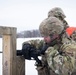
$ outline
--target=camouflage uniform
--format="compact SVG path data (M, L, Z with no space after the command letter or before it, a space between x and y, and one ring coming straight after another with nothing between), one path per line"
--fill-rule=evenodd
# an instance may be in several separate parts
M56 39L52 41L53 44L51 45L50 43L48 49L46 50L44 55L42 55L42 66L35 65L37 66L38 74L39 75L74 75L76 71L76 43L71 39L69 39L65 31L64 30L63 23L58 19L54 17L50 17L44 20L43 21L40 25L39 29L42 36L50 36L50 34L57 34L59 35L59 39ZM46 43L42 40L31 40L26 42L28 42L28 43L32 45L32 44L39 50L41 50L41 47Z
M40 27L40 31L42 35L42 36L46 36L49 35L50 37L50 34L56 34L61 35L60 38L61 39L56 39L53 41L58 40L54 45L49 47L46 51L45 54L49 68L50 70L59 75L73 75L73 72L76 72L76 45L75 41L71 40L73 39L68 38L68 37L65 31L64 32L64 28L62 24L63 24L61 21L54 17L49 17L51 18L47 18L47 20L45 20L41 23Z

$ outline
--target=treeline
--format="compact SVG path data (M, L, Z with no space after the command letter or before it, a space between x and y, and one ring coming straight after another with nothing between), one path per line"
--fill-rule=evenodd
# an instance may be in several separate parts
M18 33L17 34L17 38L26 38L37 37L41 37L39 30L29 30L27 31L22 31Z
M22 31L16 34L18 35L15 37L20 38L26 38L37 37L41 37L39 30L30 30L26 31ZM2 38L1 34L0 37L1 38Z

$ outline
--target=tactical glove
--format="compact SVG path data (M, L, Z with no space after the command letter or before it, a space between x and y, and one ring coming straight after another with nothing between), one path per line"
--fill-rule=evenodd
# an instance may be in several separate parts
M42 65L41 59L40 61L38 58L39 55L40 57L40 51L36 49L37 48L33 45L28 44L30 43L25 43L24 45L23 43L22 52L24 53L22 53L25 59L31 60L33 57L34 61L35 59L37 63L41 65Z
M29 43L25 43L24 45L23 43L22 49L22 53L25 59L31 60L30 52L31 46Z

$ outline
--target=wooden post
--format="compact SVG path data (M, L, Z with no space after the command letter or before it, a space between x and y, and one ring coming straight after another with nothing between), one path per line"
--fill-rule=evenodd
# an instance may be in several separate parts
M23 57L19 56L17 56L17 75L25 75L25 59Z
M24 68L25 67L25 63L24 62L25 62L24 58L18 57L16 56L16 28L15 27L2 27L2 26L0 26L0 33L2 35L2 39L3 39L3 57L2 60L3 60L2 66L3 65L3 75L25 75L24 71L25 72L25 68ZM23 68L21 67L21 64L23 66L24 63L24 67ZM19 60L21 61L21 63L18 63ZM20 72L22 71L22 74ZM20 68L19 65L20 65ZM18 67L19 67L19 70ZM22 70L22 69L24 69ZM22 61L23 60L23 61ZM22 63L23 63L23 64Z

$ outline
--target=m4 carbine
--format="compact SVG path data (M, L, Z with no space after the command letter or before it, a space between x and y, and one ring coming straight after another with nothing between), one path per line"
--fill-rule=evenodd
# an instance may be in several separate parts
M26 59L28 60L32 60L33 57L34 61L35 59L37 63L41 65L42 65L41 60L37 57L40 56L45 53L45 52L48 47L49 46L44 46L40 49L42 50L37 50L34 46L27 43L22 46L22 50L17 50L17 56L22 56Z

